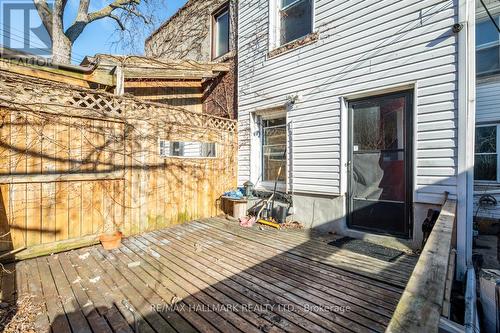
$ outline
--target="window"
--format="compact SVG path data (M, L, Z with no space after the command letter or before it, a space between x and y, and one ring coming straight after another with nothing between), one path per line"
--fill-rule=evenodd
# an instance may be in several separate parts
M474 176L475 180L498 182L498 156L497 152L498 140L498 125L488 125L486 126L482 126L476 127L475 144L475 157Z
M213 43L212 50L212 57L217 58L229 52L230 26L229 4L225 4L223 8L216 12L213 16L212 42Z
M311 33L313 28L312 24L313 22L313 17L312 0L276 0L281 2L279 13L280 37L280 45L285 44L305 36Z
M174 157L203 158L210 157L216 157L216 144L213 142L185 142L161 140L159 142L159 153L161 158Z
M263 120L262 123L262 182L273 182L277 180L280 182L285 182L286 176L286 118L275 118L277 119ZM281 166L281 173L278 172Z
M477 74L484 74L496 72L500 70L500 51L499 34L494 24L488 18L488 20L481 22L476 25L476 70ZM498 15L495 19L497 23L500 23Z
M203 143L201 147L201 155L205 157L216 157L216 147L215 143Z

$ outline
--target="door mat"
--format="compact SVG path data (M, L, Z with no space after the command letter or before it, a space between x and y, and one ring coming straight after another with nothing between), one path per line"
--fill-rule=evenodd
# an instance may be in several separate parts
M388 262L394 261L395 259L404 254L404 252L402 251L386 247L380 245L349 237L344 237L328 243L328 244L339 248L348 250L357 253L375 258L381 260Z

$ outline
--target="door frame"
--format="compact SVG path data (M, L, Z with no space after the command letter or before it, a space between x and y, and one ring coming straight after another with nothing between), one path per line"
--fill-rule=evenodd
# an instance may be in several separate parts
M411 89L394 92L377 94L358 98L346 99L346 103L348 118L348 122L347 127L348 131L347 140L347 181L346 204L346 223L348 229L376 234L406 239L412 239L414 222L413 209L414 164L415 163L413 150L414 142L414 90ZM351 103L372 100L378 100L389 97L406 97L406 102L405 111L407 111L404 115L405 137L405 141L404 145L405 149L404 157L405 161L404 165L406 182L405 191L405 234L392 234L376 228L365 228L357 226L353 227L351 225L352 195L352 175L353 145L353 113L351 107Z

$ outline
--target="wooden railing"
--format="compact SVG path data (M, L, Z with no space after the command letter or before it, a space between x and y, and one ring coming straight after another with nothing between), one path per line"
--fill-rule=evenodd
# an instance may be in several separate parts
M448 199L443 206L440 214L422 252L415 268L386 331L395 333L422 332L429 333L438 331L439 323L443 310L443 303L446 307L447 292L449 288L450 278L449 269L453 269L453 265L450 265L450 260L454 260L452 253L453 238L456 218L456 201Z

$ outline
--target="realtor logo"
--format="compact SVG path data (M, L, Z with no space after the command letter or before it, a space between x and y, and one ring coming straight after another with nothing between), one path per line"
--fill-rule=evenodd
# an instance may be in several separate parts
M50 56L52 52L51 49L51 40L49 35L42 23L35 6L33 0L0 0L0 33L2 46L8 48L19 51L42 56Z

